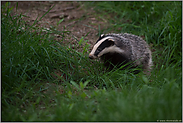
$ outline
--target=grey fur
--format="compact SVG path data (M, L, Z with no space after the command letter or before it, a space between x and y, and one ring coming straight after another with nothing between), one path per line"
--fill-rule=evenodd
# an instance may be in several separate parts
M114 40L116 48L117 46L125 52L120 54L128 58L128 61L130 61L134 62L133 66L135 67L142 66L143 70L146 72L150 71L153 65L151 52L149 48L149 45L140 37L132 34L124 33L119 34L109 33L110 34L105 34L105 37L110 36Z

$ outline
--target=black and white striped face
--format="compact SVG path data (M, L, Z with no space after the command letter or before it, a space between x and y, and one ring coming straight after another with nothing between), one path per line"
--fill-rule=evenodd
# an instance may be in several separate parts
M102 56L103 55L110 52L112 53L113 52L120 52L120 53L124 51L122 50L115 45L115 42L113 37L109 36L101 35L100 37L95 44L90 54L89 53L89 58L91 59L95 59Z

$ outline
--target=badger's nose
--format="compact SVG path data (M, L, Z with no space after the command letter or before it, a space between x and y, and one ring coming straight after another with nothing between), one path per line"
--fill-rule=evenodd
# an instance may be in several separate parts
M93 55L89 54L89 58L92 59L94 59Z

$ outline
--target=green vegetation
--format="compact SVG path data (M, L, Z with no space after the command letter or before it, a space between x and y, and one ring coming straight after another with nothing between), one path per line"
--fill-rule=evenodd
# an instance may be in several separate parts
M26 25L22 18L25 15L12 15L8 3L2 6L1 21L1 35L2 39L1 46L1 69L2 84L1 97L2 112L1 113L2 121L156 121L164 120L177 121L182 121L182 57L181 47L182 45L182 24L182 2L84 2L86 6L93 7L98 12L100 16L108 20L111 26L104 30L100 30L99 33L116 32L129 32L137 35L144 36L146 41L150 44L153 50L153 57L155 64L151 76L146 76L142 73L135 75L126 70L122 71L116 70L107 73L99 61L89 61L86 50L88 45L82 37L79 43L85 45L83 52L78 52L68 46L62 46L61 43L55 41L53 34L66 35L70 31L58 31L54 28L50 29L45 32L43 28L35 27L37 19L33 25Z

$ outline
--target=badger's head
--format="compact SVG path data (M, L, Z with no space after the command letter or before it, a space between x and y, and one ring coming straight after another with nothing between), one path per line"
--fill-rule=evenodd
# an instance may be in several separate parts
M117 40L113 37L109 35L105 36L106 35L102 34L97 41L94 46L90 54L89 53L89 58L91 59L95 59L100 57L105 54L110 53L115 53L113 52L119 53L123 53L124 51L120 48L119 47L118 45L117 47Z

